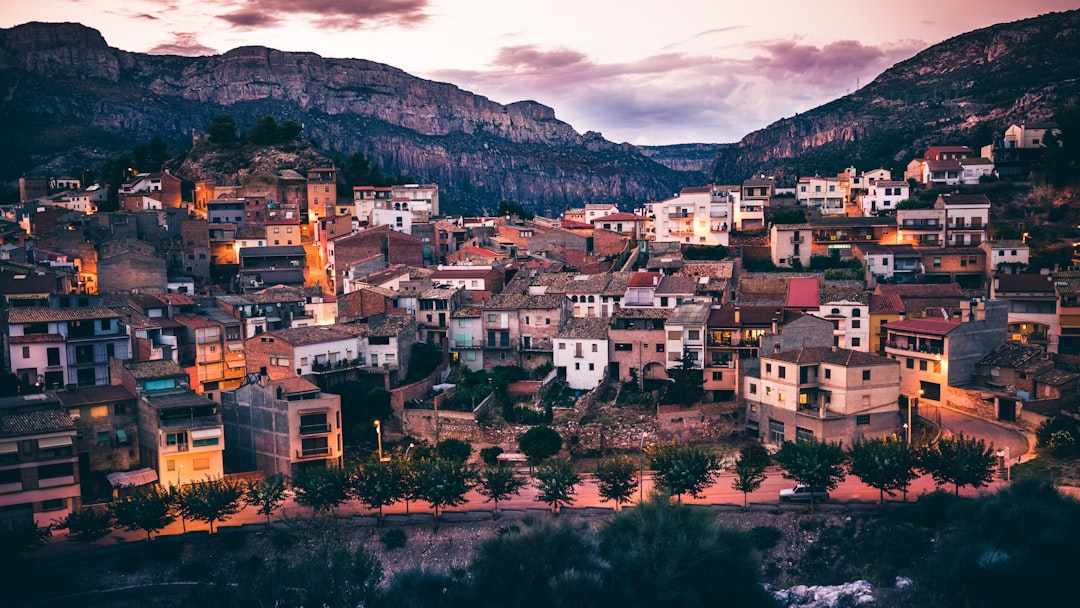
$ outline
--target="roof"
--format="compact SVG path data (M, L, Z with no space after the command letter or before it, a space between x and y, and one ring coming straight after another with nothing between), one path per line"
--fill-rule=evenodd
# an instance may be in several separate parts
M623 308L617 305L616 306L611 316L623 319L656 319L660 318L665 319L669 317L670 309L663 308L641 307L635 307Z
M799 224L774 224L773 227L778 231L810 230L814 227L808 223L801 223Z
M906 255L914 257L922 255L913 245L907 244L883 244L868 242L866 243L860 242L854 244L853 247L857 248L865 254L872 255L886 255L901 256Z
M169 294L160 294L153 296L153 297L166 304L177 306L195 305L194 299L184 294L176 293L171 293Z
M726 306L712 309L708 319L708 326L712 328L761 327L768 327L775 320L782 324L803 316L801 312L770 306ZM739 322L735 323L735 314L737 310L739 314Z
M1030 344L1023 344L1018 342L1006 341L979 360L977 364L982 366L1019 367L1035 359L1040 358L1047 353L1041 346Z
M516 294L497 294L491 296L483 305L484 310L490 310L557 309L567 301L565 295L559 294L530 295Z
M915 297L926 298L963 298L964 294L958 284L954 283L947 284L879 284L875 290L876 294L894 294L903 298Z
M9 323L61 322L66 321L87 320L109 318L119 318L119 314L110 308L103 306L93 306L89 307L69 308L45 308L41 307L27 308L14 307L9 310Z
M492 258L505 257L505 254L497 252L481 247L473 245L467 245L457 250L466 254Z
M871 296L869 310L870 313L901 314L905 312L905 307L903 299L897 294L892 293L888 294L874 294Z
M355 334L333 326L308 326L276 330L260 334L257 338L268 337L273 337L293 346L299 346L322 343L340 340L346 340L355 338ZM253 337L248 340L257 339Z
M593 222L624 221L632 221L636 222L641 221L641 222L648 221L648 218L643 216L628 212L619 212L594 219Z
M981 205L990 206L990 201L985 194L944 194L939 197L947 205Z
M287 395L311 392L319 392L321 389L316 385L305 379L296 377L290 377L268 382L272 385L279 386L283 389L283 393Z
M657 295L680 294L694 294L696 291L696 281L693 277L685 276L663 276L654 293Z
M813 221L814 228L853 227L871 227L880 226L884 227L897 225L895 216L883 216L879 217L875 216L866 217L860 216L854 216L852 217L823 217Z
M246 257L275 256L307 256L303 246L266 246L264 247L245 247L240 250L240 257Z
M1030 293L1044 293L1051 296L1054 294L1054 284L1052 279L1049 275L1027 273L1023 274L998 274L995 278L996 284L994 293L1007 293L1011 292Z
M819 294L820 284L817 278L811 277L793 278L789 280L785 305L794 308L816 308L820 306L820 296Z
M55 395L58 401L66 407L135 399L136 395L132 394L124 385L101 385L81 388L74 391L56 391Z
M480 318L483 313L482 307L473 305L464 306L455 311L451 314L451 318Z
M170 360L158 360L154 361L132 362L125 363L125 366L136 380L141 380L165 378L171 377L188 376L187 372L176 363Z
M431 280L450 279L461 279L484 278L494 270L490 268L472 268L467 266L463 266L459 268L444 268L436 270L430 275Z
M28 334L30 335L12 336L9 338L10 344L23 344L46 343L59 343L65 341L65 337L59 334Z
M377 326L370 328L368 335L372 337L395 337L403 330L415 324L415 317L406 315L387 315Z
M961 323L956 321L947 321L943 319L917 318L900 320L888 323L884 326L889 330L895 330L916 333L944 336L961 325Z
M997 240L993 240L986 242L991 249L1015 249L1028 248L1028 245L1022 239L999 239Z
M1056 386L1062 385L1080 378L1080 374L1075 373L1055 368L1051 368L1035 375L1034 380L1041 383Z
M806 347L773 354L762 354L762 359L787 362L799 364L809 364L822 363L852 367L894 365L899 366L899 362L889 358L872 354L865 352L834 347Z
M249 294L245 297L252 303L259 304L263 304L287 302L301 302L306 301L305 295L299 288L290 286L280 285L275 285Z
M186 314L178 314L173 316L173 320L189 328L207 328L220 327L220 324L202 316Z
M55 282L56 277L55 273L23 272L15 272L4 270L0 272L0 294L10 295L17 294L49 293Z
M571 317L565 324L556 334L556 338L577 339L605 340L608 338L609 322L607 318L593 318Z
M0 436L6 437L64 431L75 432L75 426L73 420L59 408L51 408L19 413L8 413L0 414Z
M666 325L705 325L709 317L710 309L710 304L693 302L682 304L673 309L668 318Z
M654 272L635 272L631 277L627 285L628 288L644 288L655 287L659 282L662 273Z

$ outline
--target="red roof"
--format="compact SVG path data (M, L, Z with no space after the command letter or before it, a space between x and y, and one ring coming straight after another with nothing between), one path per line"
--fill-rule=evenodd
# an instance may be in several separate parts
M193 315L183 314L179 314L174 316L175 321L185 326L193 328L199 328L220 327L220 325L204 317Z
M885 324L885 327L890 330L896 330L924 334L938 335L943 336L960 326L961 322L951 321L947 321L943 319L919 318L907 319Z
M574 221L575 220L565 220L565 219L561 221L561 227L569 229L591 229L594 227L592 224Z
M661 274L657 272L637 272L633 274L628 283L628 287L642 288L655 287L659 282Z
M648 218L628 212L621 212L594 219L593 222L614 221L646 221Z
M813 277L808 277L804 278L793 278L788 281L788 288L785 306L791 308L802 308L815 309L820 307L819 284L818 279Z
M469 245L462 248L461 250L471 254L473 254L485 257L499 257L501 254L498 253L485 248L480 247L471 245Z

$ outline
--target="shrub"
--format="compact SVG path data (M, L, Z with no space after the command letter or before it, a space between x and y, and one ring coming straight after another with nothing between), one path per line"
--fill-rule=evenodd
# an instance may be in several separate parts
M232 531L225 534L221 535L221 541L222 545L226 550L235 551L245 546L247 539L246 535L244 533L237 531Z
M194 581L198 582L206 580L210 576L211 569L209 564L200 560L192 560L181 565L177 570L177 578L184 581Z
M239 560L237 561L237 571L242 574L248 576L254 576L260 573L263 569L265 565L265 561L263 557L259 555L253 555Z
M297 537L289 531L281 530L275 530L272 537L272 543L275 548L280 551L285 551L293 549L297 545L298 541Z
M130 554L119 557L115 562L115 566L118 571L125 574L135 572L139 570L142 564L142 560L139 556Z
M176 562L179 559L183 551L183 547L180 542L168 540L159 539L151 544L151 555L155 562L164 564Z
M479 453L481 458L485 464L492 466L498 464L498 456L505 451L499 446L491 446L486 448L481 449Z
M380 538L385 550L391 550L405 547L407 543L407 536L404 530L397 528L386 531Z
M1036 431L1037 446L1055 456L1066 456L1072 454L1076 449L1076 440L1080 433L1076 422L1069 418L1058 415L1040 424Z
M775 547L784 534L778 528L771 526L756 526L748 531L748 537L752 545L759 550L764 551Z

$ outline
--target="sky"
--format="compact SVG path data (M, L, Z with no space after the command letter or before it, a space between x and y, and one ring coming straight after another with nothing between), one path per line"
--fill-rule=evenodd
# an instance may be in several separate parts
M502 104L529 99L548 106L579 132L597 131L610 140L644 145L732 142L777 120L821 105L869 83L888 67L948 38L982 27L1080 7L1080 0L906 0L902 2L851 0L545 0L187 0L0 0L0 28L32 21L77 22L99 30L110 46L133 52L188 55L218 54L240 46L261 45L285 51L313 52L325 57L366 59L391 65L418 77L451 83Z

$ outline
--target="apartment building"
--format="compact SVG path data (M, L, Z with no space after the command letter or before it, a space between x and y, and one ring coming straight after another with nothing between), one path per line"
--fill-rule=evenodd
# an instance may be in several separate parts
M835 177L801 177L796 185L796 199L800 206L819 210L823 216L830 215L843 215L848 198L848 180Z
M910 198L910 185L904 181L881 180L869 183L866 194L861 197L861 205L864 216L871 216L881 212L888 212L895 211L898 204L902 201Z
M104 306L88 306L79 308L11 308L8 313L9 359L11 371L26 384L54 388L70 385L81 387L109 384L109 357L125 359L130 355L128 337L119 324L119 313Z
M605 319L571 317L555 335L553 361L555 368L566 381L570 388L578 390L592 390L602 382L608 369L609 353L609 321Z
M684 354L688 354L695 367L702 368L705 362L706 342L706 329L710 311L710 304L693 302L683 304L673 309L665 322L666 342L665 349L667 353L666 369L670 369L681 365Z
M746 375L743 380L747 427L766 443L778 446L785 441L836 441L848 446L861 439L897 433L900 428L900 366L897 361L867 353L834 347L812 347L762 355L759 369Z
M364 364L358 330L348 326L311 326L265 332L244 341L248 374L264 374L272 381L347 367L358 367ZM374 361L372 365L377 366L380 362Z
M257 471L268 477L277 475L290 477L308 467L341 467L343 455L340 396L322 392L318 386L300 378L289 378L273 381L262 375L253 374L244 385L222 394L222 415L229 447L226 463L231 470Z
M484 356L485 334L482 321L483 309L479 306L467 305L451 313L450 348L452 356L458 361L473 371L480 371L484 369Z
M518 365L527 369L534 369L545 363L553 364L553 339L561 326L571 315L571 305L569 299L560 294L540 295L501 294L493 296L484 303L482 321L486 339L483 356L485 366L489 368L504 365Z
M983 194L943 194L938 197L934 205L935 210L945 210L945 242L950 246L969 246L976 247L988 239L988 231L990 207L990 200Z
M654 218L655 242L676 242L697 245L725 246L729 244L730 231L734 224L734 214L735 202L739 195L738 189L732 190L722 190L714 186L683 188L679 195L653 204Z
M303 212L307 214L310 223L314 223L325 217L333 217L335 213L335 206L337 198L337 189L336 170L330 166L320 168L314 168L307 171L307 195L306 199L307 207Z
M64 412L74 421L76 430L75 449L79 459L81 478L92 472L126 471L139 467L138 419L137 396L131 391L122 385L107 385L56 391L55 398Z
M80 506L80 484L78 458L74 445L77 431L74 423L54 398L44 394L0 398L0 526L7 522L34 523L42 528L62 519Z
M1008 339L1013 341L1040 345L1049 353L1057 353L1060 334L1058 311L1058 298L1055 292L1054 279L1048 274L998 274L992 281L990 295L991 299L1005 301L1009 303L1008 324Z
M635 370L637 381L642 384L645 380L663 380L667 378L666 332L664 325L670 311L665 309L645 308L624 308L616 307L612 314L608 334L610 346L608 377L624 382L632 379L631 370Z

